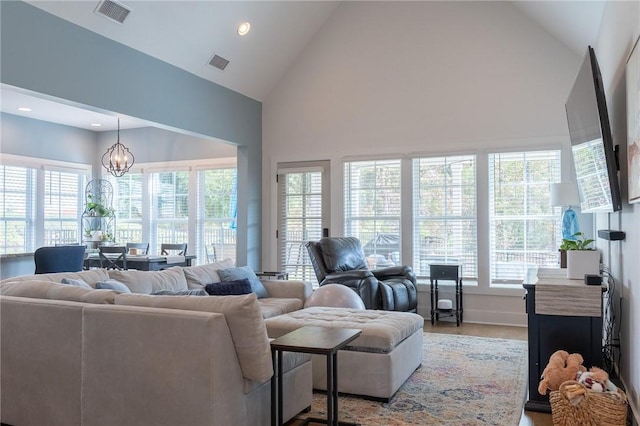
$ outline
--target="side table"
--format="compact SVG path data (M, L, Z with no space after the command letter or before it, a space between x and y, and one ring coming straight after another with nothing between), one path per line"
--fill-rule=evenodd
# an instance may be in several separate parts
M271 426L283 424L282 354L286 351L325 355L327 359L327 419L308 418L303 424L313 423L322 423L335 426L353 424L353 423L338 422L338 394L337 355L338 351L357 338L362 332L358 329L342 329L312 326L305 326L270 342L271 347L274 376L271 381Z
M431 306L431 322L432 326L441 315L448 316L455 316L456 320L456 325L459 326L463 318L463 299L461 264L430 264L430 284ZM438 308L439 293L438 280L445 280L454 281L455 285L454 305L452 309L442 309Z
M255 272L256 276L260 279L269 280L288 280L288 276L289 276L288 272L272 271L257 271L259 272Z

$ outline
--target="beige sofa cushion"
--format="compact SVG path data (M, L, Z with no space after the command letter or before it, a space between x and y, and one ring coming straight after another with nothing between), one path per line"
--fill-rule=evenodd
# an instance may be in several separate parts
M2 281L3 282L33 281L34 279L40 281L46 281L60 283L63 278L80 279L84 281L94 288L97 281L103 281L109 278L107 271L103 269L92 269L90 270L75 272L67 272L46 274L28 275L8 278Z
M98 304L114 304L115 297L118 293L111 290L92 290L70 285L60 284L47 281L36 281L39 275L35 275L31 281L3 282L0 286L0 294L7 296L25 297L29 298L62 300Z
M159 271L118 270L108 270L109 277L118 281L124 284L130 289L132 293L147 294L162 290L188 290L187 283L181 267L174 267Z
M252 294L237 296L157 296L133 294L118 294L115 301L115 305L129 305L177 309L218 313L223 313L228 325L243 375L246 379L264 382L270 379L273 373L269 341L261 310L256 295Z
M225 269L234 267L234 263L233 259L229 258L221 261L209 264L188 267L184 267L183 270L187 283L189 289L203 289L208 284L221 282L220 276L218 275L217 271L221 269Z

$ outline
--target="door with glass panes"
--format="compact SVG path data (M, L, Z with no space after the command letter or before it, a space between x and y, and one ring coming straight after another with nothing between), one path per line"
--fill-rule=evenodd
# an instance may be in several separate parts
M280 271L287 272L290 279L298 279L312 282L317 286L317 280L305 245L306 241L316 241L329 234L329 161L282 163L278 164L278 226L277 233L278 263Z

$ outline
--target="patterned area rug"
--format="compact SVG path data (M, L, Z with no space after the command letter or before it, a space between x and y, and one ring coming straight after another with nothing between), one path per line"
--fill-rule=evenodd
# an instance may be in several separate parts
M422 365L401 387L389 403L370 401L361 398L339 395L339 421L355 422L365 426L424 425L492 425L517 426L522 413L527 385L527 342L521 341L431 333L425 333L423 358ZM314 392L312 411L297 418L313 417L326 418L326 393Z

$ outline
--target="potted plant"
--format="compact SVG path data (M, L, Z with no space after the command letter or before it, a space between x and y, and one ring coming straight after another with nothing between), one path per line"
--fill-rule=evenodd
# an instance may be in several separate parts
M567 277L571 279L584 279L584 275L589 274L599 275L600 271L600 252L590 246L595 240L584 238L583 232L577 232L569 239L563 239L560 248L562 254L563 249L566 254Z

